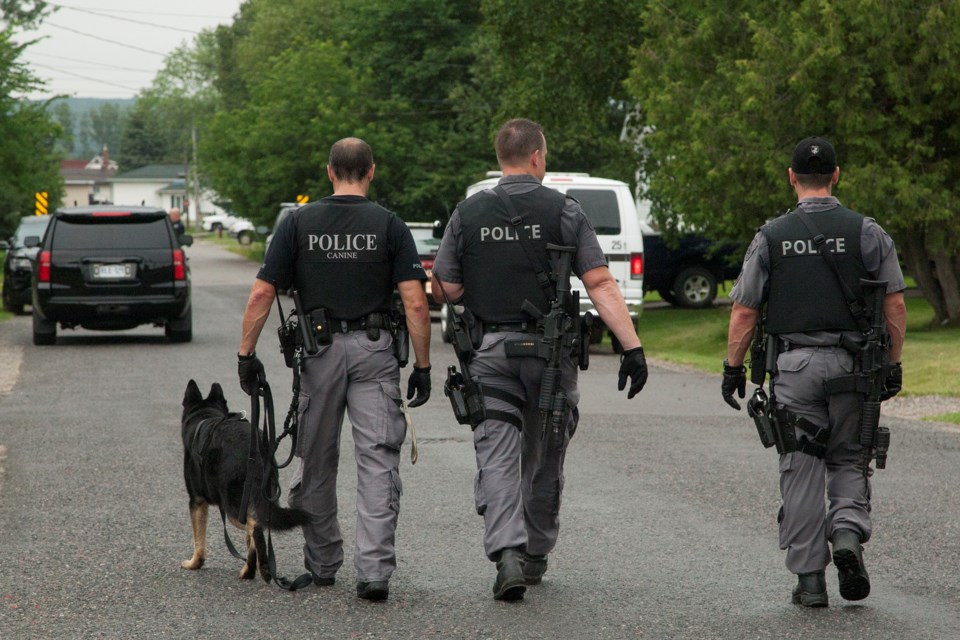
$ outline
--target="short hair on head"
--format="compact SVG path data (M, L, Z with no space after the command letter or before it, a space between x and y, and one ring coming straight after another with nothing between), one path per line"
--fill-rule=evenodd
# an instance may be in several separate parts
M354 137L349 137L337 141L331 148L329 158L329 164L336 178L348 182L361 182L373 166L374 161L371 147L362 139Z
M497 158L500 165L512 166L524 163L534 151L544 148L545 139L542 126L530 120L521 118L507 121L499 130L496 137L495 146Z
M825 174L795 174L795 178L798 184L805 189L821 189L826 188L832 185L833 173Z

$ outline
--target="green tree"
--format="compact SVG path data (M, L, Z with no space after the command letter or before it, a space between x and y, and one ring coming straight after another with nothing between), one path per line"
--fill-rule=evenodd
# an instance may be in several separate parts
M938 322L960 322L960 227L956 191L960 161L960 47L960 2L928 0L924 2L857 0L750 3L746 2L670 0L650 4L644 16L645 41L636 49L629 86L643 107L646 157L642 170L661 222L675 226L680 219L706 229L718 237L747 239L756 227L792 203L785 175L793 145L806 135L822 135L836 142L841 168L841 182L835 192L845 204L876 218L894 237L910 271L935 309Z
M242 108L218 112L200 143L204 171L218 193L232 202L235 211L258 222L270 223L280 201L289 201L300 192L317 197L331 193L324 169L330 142L342 137L344 129L362 137L367 135L351 97L363 91L358 87L367 81L366 76L356 74L345 65L343 49L329 42L317 41L290 49L272 59L271 72L249 82L251 100Z
M473 137L464 135L458 118L463 105L456 99L458 89L469 79L472 57L472 37L479 18L476 2L461 0L414 0L400 4L383 0L346 1L312 0L249 0L231 26L217 29L217 86L225 113L217 114L214 131L201 142L202 157L214 167L210 173L216 190L232 198L235 208L252 217L272 216L277 203L305 191L316 197L330 192L323 168L330 144L348 135L361 136L372 145L378 165L371 196L408 219L431 219L449 212L461 197L469 176L486 167L464 150L474 148ZM264 112L274 118L264 123Z
M32 103L20 96L43 86L19 58L28 44L19 44L14 41L13 26L0 29L0 233L1 238L12 232L19 216L32 213L34 208L34 192L47 191L51 203L58 203L62 197L63 185L59 173L58 157L53 151L62 131L47 113L45 104ZM0 5L4 10L4 19L8 19L5 5Z
M74 157L75 141L74 129L75 125L75 118L69 104L65 101L58 101L53 104L51 114L56 123L60 126L63 131L61 138L56 147L57 153L65 157Z
M632 183L636 180L637 154L628 122L636 110L636 99L623 87L629 71L630 49L640 44L642 3L637 0L557 0L547 12L541 5L500 0L484 0L482 4L483 22L477 42L478 62L475 68L481 95L490 103L493 111L492 131L508 118L525 117L538 121L544 126L549 142L548 170L583 171Z
M80 122L79 143L81 151L81 157L90 157L101 152L103 148L107 147L112 157L117 158L122 152L122 142L127 116L126 110L116 104L106 102L85 114Z
M187 163L193 160L193 133L203 129L212 119L219 103L219 94L214 85L216 77L216 36L214 31L204 31L193 42L181 45L165 59L164 66L147 89L141 91L125 123L118 156L122 171L130 170L154 163Z

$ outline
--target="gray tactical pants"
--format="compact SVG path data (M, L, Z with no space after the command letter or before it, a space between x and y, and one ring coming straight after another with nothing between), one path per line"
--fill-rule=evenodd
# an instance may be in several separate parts
M370 340L363 331L334 335L332 344L322 346L317 356L305 358L299 401L299 439L296 453L300 463L290 487L289 504L307 511L312 521L303 527L305 566L320 577L332 577L343 563L342 537L337 518L336 484L342 422L346 410L352 424L357 468L357 515L355 563L358 581L389 580L396 566L394 539L402 487L399 475L400 448L406 433L406 424L400 407L399 366L392 353L392 337L384 330L377 341Z
M852 373L853 357L844 349L837 347L806 347L780 354L777 362L779 371L774 381L777 404L821 427L829 427L830 433L824 460L798 451L780 457L780 485L783 502L779 532L780 548L787 551L786 567L796 574L823 570L830 561L829 539L836 530L845 528L858 532L864 542L871 536L870 501L870 485L862 470L859 437L859 414L863 396L856 393L826 395L823 382L827 379ZM804 433L797 430L798 439ZM828 505L824 501L825 492Z
M579 396L576 365L567 357L562 362L561 388L566 392L569 409L556 436L549 427L545 438L541 438L538 407L544 360L532 357L506 358L503 340L530 337L514 333L492 333L485 336L470 365L470 374L480 377L484 389L495 388L516 396L524 402L522 409L496 398L485 396L485 408L509 413L523 420L523 430L503 420L487 419L474 430L474 440L478 470L475 479L475 497L477 512L484 517L484 551L494 561L501 549L519 547L534 555L545 555L554 549L559 531L559 512L563 482L563 465L567 446L577 427Z

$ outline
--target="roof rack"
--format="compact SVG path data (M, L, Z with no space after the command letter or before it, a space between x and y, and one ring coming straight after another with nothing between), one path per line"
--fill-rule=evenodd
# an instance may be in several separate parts
M590 177L590 174L585 172L546 172L544 177ZM486 177L490 178L503 176L502 171L486 171Z

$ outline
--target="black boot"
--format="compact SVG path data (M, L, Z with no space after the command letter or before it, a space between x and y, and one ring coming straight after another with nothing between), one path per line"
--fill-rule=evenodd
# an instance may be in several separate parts
M388 581L384 580L383 581L357 582L357 593L358 597L364 599L372 601L382 601L387 600L389 593Z
M547 555L538 556L530 555L524 552L521 556L523 574L527 585L540 585L543 576L547 569Z
M493 588L494 600L514 601L522 599L526 589L521 559L521 551L515 547L502 550L496 565L498 572Z
M839 590L842 597L847 600L854 601L865 599L870 594L870 584L868 575L864 566L859 533L850 529L837 529L832 536L833 550L833 561L838 570Z
M802 605L808 607L824 607L828 606L828 596L826 588L825 571L819 571L810 573L798 574L798 583L793 590L792 595L792 603Z

